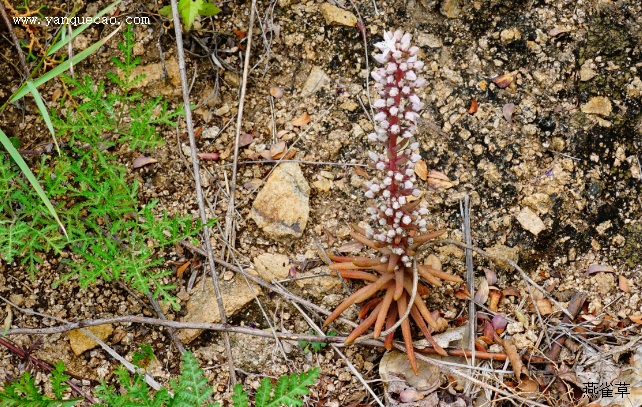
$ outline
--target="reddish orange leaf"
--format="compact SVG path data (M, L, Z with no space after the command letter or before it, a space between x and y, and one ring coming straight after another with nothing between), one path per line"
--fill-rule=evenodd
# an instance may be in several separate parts
M477 102L475 97L473 97L471 101L470 106L467 112L468 114L472 114L471 115L476 113L478 109L478 102Z
M309 114L306 112L303 113L303 114L293 121L292 120L292 125L295 126L301 127L302 126L309 123L311 119Z

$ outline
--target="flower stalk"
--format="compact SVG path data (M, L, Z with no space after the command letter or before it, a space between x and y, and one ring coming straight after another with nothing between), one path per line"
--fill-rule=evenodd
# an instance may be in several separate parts
M364 302L359 317L363 320L346 339L346 343L352 342L374 325L373 337L378 338L382 332L394 327L399 320L406 348L412 368L417 374L417 366L413 349L410 324L410 318L436 350L445 355L445 351L432 339L431 332L445 328L447 322L436 312L430 312L420 296L428 294L429 288L420 281L413 296L413 269L431 286L440 286L442 280L460 283L462 279L426 265L415 265L415 255L420 245L443 234L446 230L430 230L424 218L428 211L420 206L420 191L416 184L414 165L422 157L416 152L420 145L412 139L417 130L418 115L424 106L416 92L426 84L419 74L425 64L417 58L420 48L411 45L411 34L399 31L384 33L384 40L374 45L380 52L374 58L382 65L371 73L379 97L372 103L377 112L374 117L375 129L368 137L371 142L384 145L383 153L369 151L370 165L379 175L365 183L365 196L374 203L366 210L370 217L370 226L364 229L354 225L351 235L357 241L378 252L378 258L330 256L333 262L330 268L337 271L344 278L361 280L369 283L344 300L327 318L324 325L331 323L352 304ZM393 331L385 336L384 342L387 348L392 349Z

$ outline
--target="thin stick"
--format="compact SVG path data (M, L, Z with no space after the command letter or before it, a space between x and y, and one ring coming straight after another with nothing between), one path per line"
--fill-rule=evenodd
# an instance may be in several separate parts
M157 300L154 299L152 293L148 291L147 297L155 311L158 315L160 319L165 320L167 319L159 304ZM175 329L170 328L169 331L171 338L181 355L184 354L186 350L182 343L177 336Z
M231 239L235 223L235 218L234 214L235 206L235 194L237 174L240 139L244 105L246 92L248 75L250 64L250 59L253 29L255 16L256 0L252 0L250 14L250 18L247 36L247 41L240 94L238 109L236 128L236 135L235 140L231 187L229 193L228 206L226 215L225 234L225 239L228 243L230 247L233 246Z
M205 209L200 179L199 162L197 155L195 138L190 105L189 93L187 86L186 67L184 55L181 26L178 11L177 0L171 0L171 4L174 24L181 82L185 115L191 150L191 155L196 191L196 196L198 203L201 222L205 225L208 221ZM227 324L227 319L218 281L213 255L210 238L210 228L207 225L203 229L207 257L209 261L210 271L217 298L217 303L222 324ZM224 340L230 378L232 388L236 383L236 377L233 358L231 348L229 333L224 332Z
M470 199L468 193L464 196L463 205L461 200L460 202L460 209L462 217L462 223L463 235L467 245L472 245L472 241L470 221ZM469 348L471 351L471 365L475 366L475 353L476 349L475 345L476 321L476 309L474 301L469 301L468 313L469 315ZM468 290L474 298L474 277L472 253L471 249L465 249L466 267L466 274Z
M3 2L0 2L0 12L7 28L12 39L13 44L17 51L20 65L25 75L25 77L29 77L29 70L26 63L19 41L13 29L13 26L6 12Z
M566 315L573 318L573 315L547 292L544 288L539 285L534 281L512 260L499 256L491 254L475 246L470 245L451 239L436 239L429 242L432 244L437 244L442 243L455 245L465 249L469 249L485 257L497 259L505 262L518 271L523 279L536 288L550 301Z

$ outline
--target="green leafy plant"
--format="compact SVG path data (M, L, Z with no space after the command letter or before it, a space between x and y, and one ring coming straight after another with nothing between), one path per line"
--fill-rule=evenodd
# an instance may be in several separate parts
M298 341L299 345L304 348L304 352L306 353L310 352L310 349L314 350L315 352L319 352L324 348L328 345L327 344L323 342L314 342L302 341ZM337 336L338 333L335 331L330 331L325 335L328 336ZM310 331L310 334L315 335L315 331Z
M50 375L50 379L52 387L53 397L46 396L43 390L35 385L35 381L29 372L24 372L18 380L6 385L3 391L0 391L0 407L34 406L43 407L71 407L78 403L81 399L64 399L64 395L70 387L65 382L70 378L64 374L65 366L61 360L55 366Z
M12 160L5 156L0 157L0 214L0 258L8 262L19 260L33 275L48 252L60 257L66 271L63 280L76 277L83 288L99 280L108 281L121 279L146 295L151 292L178 309L176 298L170 293L174 286L166 282L172 271L160 269L163 263L162 252L180 240L198 234L202 225L188 216L171 216L156 209L156 199L142 205L138 200L138 182L127 177L128 169L118 162L113 150L117 147L143 150L162 144L158 129L164 126L175 127L175 120L183 111L169 109L167 103L160 98L144 100L141 94L132 92L133 86L143 78L130 76L140 59L133 57L134 31L128 26L124 42L118 44L124 57L113 61L122 73L107 76L117 87L109 92L104 82L95 82L90 78L72 79L64 75L60 76L70 90L69 99L60 103L60 113L54 112L51 116L52 124L65 144L62 154L49 159L43 156L38 169L34 171L38 176L32 186L42 184L55 206L55 211L68 229L68 240L59 233L50 211L46 211L35 190L26 183Z
M178 0L178 10L186 31L190 31L195 21L198 16L212 16L217 14L220 12L220 8L206 0ZM159 14L168 17L172 15L171 6L165 6L159 10Z
M132 375L122 366L115 371L116 380L122 391L104 383L96 387L95 394L100 401L98 406L113 407L132 407L137 406L160 407L198 407L205 406L212 407L221 406L217 403L208 403L213 393L213 388L209 385L196 359L189 351L182 355L181 372L177 380L170 382L171 392L165 388L155 391L149 387L142 374L136 373ZM78 403L79 399L65 399L69 386L63 383L69 378L63 374L65 369L64 363L59 362L50 376L54 397L45 396L42 389L36 386L33 378L27 371L16 381L6 385L4 391L0 391L0 407L32 406L37 407L71 407ZM319 369L315 368L307 372L280 377L274 386L270 378L264 378L255 394L255 407L303 406L302 398L309 393L309 389L319 376ZM232 397L234 407L248 407L250 398L241 385L236 384ZM151 347L147 346L133 356L136 364L141 367L140 362L150 358Z

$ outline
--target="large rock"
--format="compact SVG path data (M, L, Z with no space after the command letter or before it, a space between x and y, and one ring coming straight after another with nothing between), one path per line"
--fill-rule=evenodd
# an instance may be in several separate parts
M221 321L216 295L212 279L208 276L205 280L205 286L203 289L203 283L198 284L190 293L190 297L186 305L187 314L182 318L182 322L192 322L217 323ZM252 283L250 288L242 278L235 276L236 277L228 281L219 280L219 285L227 317L232 315L254 299L255 292L257 295L261 293L260 287ZM194 329L185 329L178 332L178 338L184 343L189 343L202 333L202 330Z
M273 172L253 203L250 216L269 237L275 240L286 237L301 238L309 217L309 201L310 187L297 163L282 163Z

